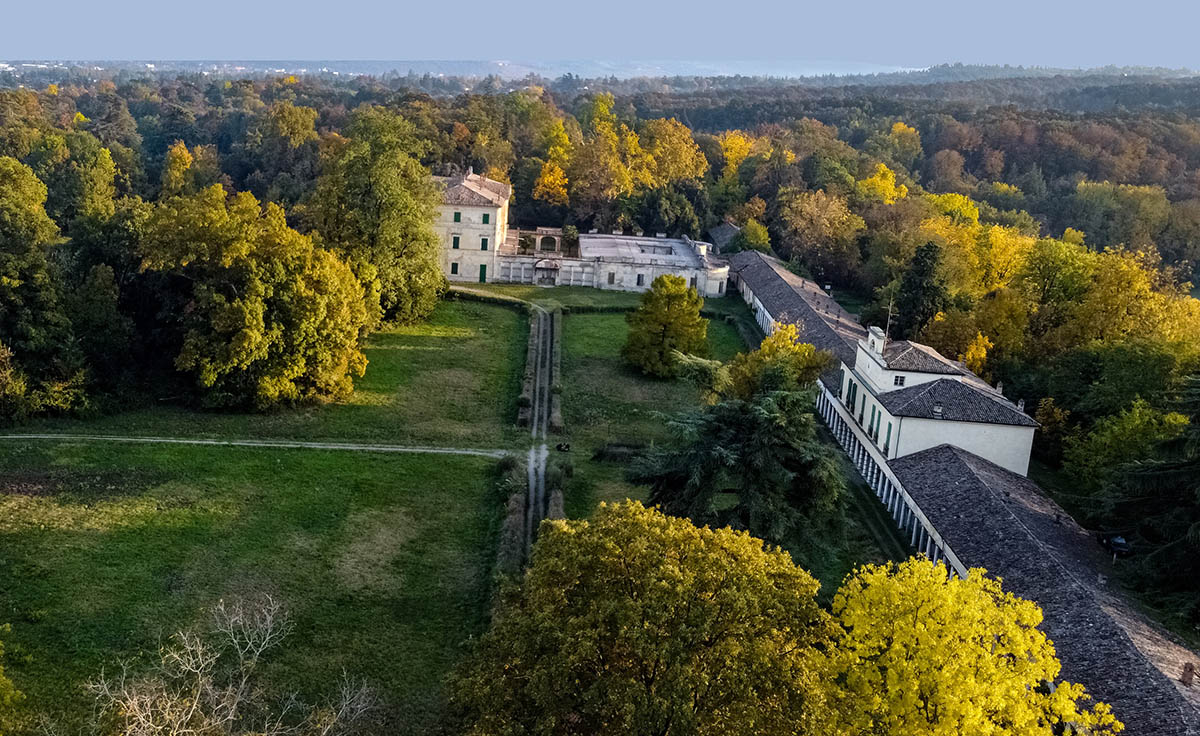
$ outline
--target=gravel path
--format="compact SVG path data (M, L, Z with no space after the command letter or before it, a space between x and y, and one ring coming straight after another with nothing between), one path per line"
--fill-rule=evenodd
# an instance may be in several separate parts
M508 454L506 450L376 444L366 443L296 441L286 440L224 439L165 437L144 437L58 433L34 434L0 434L0 440L41 440L110 442L251 447L279 449L309 449L364 452L466 455L498 458Z

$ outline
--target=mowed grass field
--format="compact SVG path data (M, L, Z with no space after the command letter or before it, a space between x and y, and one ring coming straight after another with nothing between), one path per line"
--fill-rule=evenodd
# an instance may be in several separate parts
M25 715L41 709L70 717L83 717L91 706L80 685L121 658L152 654L167 635L199 621L202 611L220 599L266 592L281 598L293 616L295 633L265 661L264 680L280 693L295 691L311 702L332 694L343 671L369 681L382 693L394 734L427 733L440 722L443 676L459 658L464 640L484 629L501 498L492 498L491 459L469 457L184 446L6 442L0 455L0 622L10 622L8 674L26 695Z
M442 301L426 323L387 328L372 336L365 351L369 361L365 376L355 381L355 393L342 403L263 413L207 412L172 406L137 407L107 416L28 423L17 430L148 436L246 438L281 438L301 440L357 440L384 443L493 448L518 446L524 435L515 428L516 404L524 365L528 318L517 309L468 301Z
M575 518L587 516L597 502L635 498L644 499L644 490L625 481L623 468L619 463L592 461L592 454L608 443L651 444L669 439L667 416L700 404L699 390L685 381L653 378L628 365L619 353L629 332L624 313L568 314L563 321L562 367L563 375L562 401L566 438L572 445L571 459L575 475L565 499L568 515ZM719 320L710 320L708 328L709 356L726 361L747 348L735 328Z

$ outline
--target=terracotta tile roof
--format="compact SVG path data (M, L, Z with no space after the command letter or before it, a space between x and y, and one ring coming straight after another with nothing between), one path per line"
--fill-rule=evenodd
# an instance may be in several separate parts
M1200 690L1183 688L1176 680L1184 660L1200 661L1198 657L1136 612L1106 585L1111 566L1099 545L1031 481L957 447L943 445L892 460L889 465L907 491L965 566L981 567L1002 580L1005 590L1039 604L1045 614L1041 628L1054 643L1065 680L1082 683L1095 698L1110 704L1130 736L1197 736L1200 732Z
M434 180L444 185L443 203L450 205L479 206L502 206L511 197L511 186L473 173L469 173L463 176L453 177L434 176Z

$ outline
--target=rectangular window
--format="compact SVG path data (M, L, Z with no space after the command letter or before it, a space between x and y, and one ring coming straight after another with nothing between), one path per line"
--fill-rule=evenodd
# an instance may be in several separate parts
M892 424L890 421L887 427L886 436L883 448L885 456L885 458L890 446L890 439L892 431Z
M644 275L642 274L637 274L636 282L637 286L643 286L644 284Z
M488 250L488 237L481 237L481 250L484 251Z
M483 213L482 216L482 223L485 224L489 224L490 218L490 214L488 213Z
M457 275L458 273L459 264L456 261L455 263L451 263L451 274L453 275Z
M901 387L905 385L905 376L894 376L894 386L901 386Z
M724 294L725 284L724 282L719 282L718 285L718 294Z
M607 284L611 285L615 284L615 272L608 272Z
M461 212L457 211L453 213L453 222L457 222L455 223L461 222Z
M452 235L452 249L459 249L460 245L460 235Z
M692 276L690 280L690 287L694 289L695 288L697 287L697 277L693 276Z

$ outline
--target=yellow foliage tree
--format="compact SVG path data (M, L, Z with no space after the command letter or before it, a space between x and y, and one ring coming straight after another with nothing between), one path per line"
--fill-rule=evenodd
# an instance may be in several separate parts
M190 169L193 162L193 158L183 141L177 141L167 150L161 181L162 186L161 193L162 197L183 195L192 189L192 178Z
M968 345L964 353L959 355L959 360L963 362L970 371L982 376L986 363L988 352L993 346L993 342L979 331Z
M533 187L532 198L552 204L565 206L569 203L568 188L568 181L565 171L552 160L544 163Z
M792 390L812 384L831 363L832 355L800 340L797 325L789 323L776 323L774 331L762 341L758 349L747 353L740 353L729 363L729 396L747 401L766 390Z
M724 161L724 166L721 173L723 179L731 181L736 179L738 170L741 164L749 155L753 146L753 141L743 133L735 130L726 132L720 135L719 140L722 150Z
M899 199L906 197L908 192L907 188L904 184L897 185L895 173L884 164L878 163L873 174L857 183L857 190L859 197L868 202L881 202L885 204L893 204Z
M1061 727L1075 733L1116 733L1124 728L1105 703L1092 703L1081 685L1057 680L1061 669L1052 644L1038 627L1043 617L1038 605L1002 591L999 581L987 577L982 569L971 570L965 580L950 577L945 566L915 558L903 563L862 567L837 592L831 610L846 631L835 648L838 665L845 734L887 734L891 736L958 736L962 734L989 734L995 736L1029 736L1052 733Z

